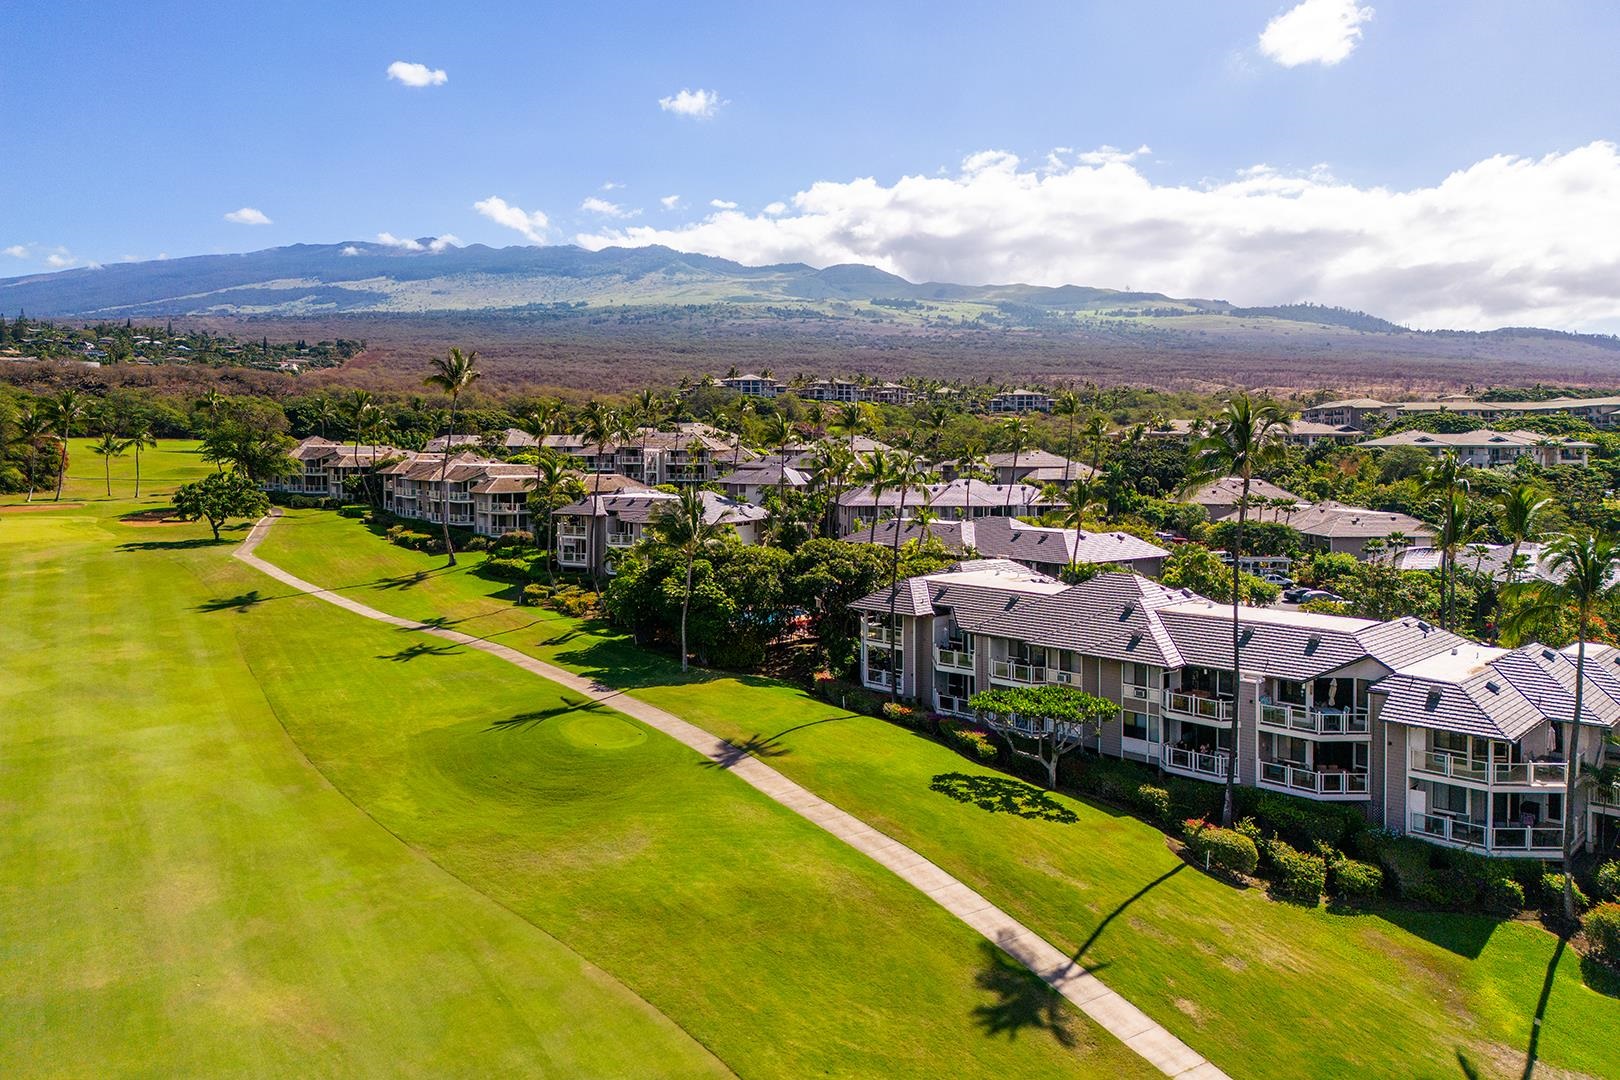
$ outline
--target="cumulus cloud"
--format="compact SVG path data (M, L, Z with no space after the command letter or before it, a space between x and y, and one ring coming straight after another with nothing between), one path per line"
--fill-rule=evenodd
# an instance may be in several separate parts
M710 206L718 210L726 211L735 210L738 206L738 202L715 198L710 200Z
M661 110L685 117L703 119L712 118L725 103L716 91L702 89L693 90L684 88L674 95L660 98L658 103Z
M397 237L386 231L377 234L376 241L379 244L407 251L418 252L424 250L424 245L415 239Z
M625 188L625 183L609 180L602 183L601 190L605 192L610 192L614 190Z
M1359 43L1362 33L1362 24L1374 16L1374 8L1358 6L1356 0L1303 0L1298 5L1270 20L1258 38L1259 49L1265 56L1286 67L1293 67L1308 63L1318 63L1328 66L1337 64L1347 58Z
M224 219L229 222L247 225L267 225L272 224L271 219L261 211L252 207L243 207L225 214Z
M439 253L451 247L460 247L462 243L461 239L454 234L447 233L432 239L428 245L430 252Z
M361 249L354 245L347 245L339 251L341 256L357 256L361 254Z
M405 86L418 88L442 85L448 81L447 73L442 69L432 69L421 63L396 60L387 67L387 78L401 82Z
M20 259L30 257L30 252L27 246L20 244L14 244L3 249L3 254Z
M816 182L791 199L791 211L780 216L718 213L690 225L619 227L579 238L584 247L660 244L749 262L868 263L916 281L1124 286L1252 304L1312 301L1356 307L1419 327L1487 328L1514 324L1614 329L1620 322L1620 150L1608 141L1536 158L1500 155L1468 165L1428 186L1400 190L1343 183L1321 168L1295 175L1264 167L1196 186L1155 184L1134 161L1076 162L1059 169L1025 166L1014 155L993 151L971 156L954 175L912 175L885 185L872 178Z
M681 196L677 194L672 194L660 198L659 202L665 210L676 210L681 204Z
M550 223L547 215L540 211L527 212L497 196L491 196L475 203L473 208L480 214L501 225L516 231L535 244L543 244Z
M767 204L763 209L763 213L767 215L774 216L780 215L786 212L788 208L787 203L780 201L774 201Z
M613 202L594 196L590 196L581 201L580 210L612 218L630 218L638 215L641 211L632 209L628 210Z
M53 269L63 269L75 266L79 262L64 248L59 248L45 256L45 263Z

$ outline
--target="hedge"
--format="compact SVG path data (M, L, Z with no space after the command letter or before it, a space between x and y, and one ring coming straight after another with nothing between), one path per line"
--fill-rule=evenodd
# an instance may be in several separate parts
M1514 915L1526 908L1526 896L1524 888L1521 883L1511 878L1498 878L1487 882L1480 899L1483 906L1493 912L1506 915Z
M1301 852L1279 838L1274 838L1264 844L1268 863L1272 872L1272 896L1314 906L1319 903L1326 885L1327 873L1326 862L1322 857Z
M988 732L959 722L946 722L941 725L941 732L947 742L965 756L983 763L995 762L999 754L999 748Z
M1163 824L1171 820L1171 800L1169 792L1164 788L1149 784L1142 784L1137 787L1132 796L1132 805L1149 820Z
M346 518L359 519L365 518L369 512L369 507L359 504L347 504L338 508L339 515Z
M1593 954L1611 964L1620 964L1620 903L1605 902L1593 909L1585 918L1584 926L1589 948Z
M1335 898L1347 904L1365 905L1377 899L1382 892L1384 880L1383 872L1378 866L1351 858L1336 852L1334 857L1327 860L1329 890Z
M541 572L528 557L514 557L492 556L483 561L477 572L481 576L512 584L526 583L541 575Z
M1601 864L1595 872L1593 878L1594 890L1599 899L1605 901L1620 901L1620 861L1608 860Z
M1293 845L1306 850L1315 850L1318 844L1327 844L1341 849L1349 845L1353 836L1366 828L1366 819L1361 810L1353 806L1315 803L1297 797L1264 791L1255 801L1254 815L1264 827L1276 833Z
M1542 911L1552 915L1561 915L1565 877L1562 873L1549 872L1543 874L1540 883L1540 897ZM1586 910L1590 905L1589 900L1578 884L1573 884L1572 890L1575 909L1577 913Z
M1245 875L1253 873L1258 864L1258 850L1253 840L1239 832L1214 826L1201 819L1184 821L1184 837L1189 851L1196 861L1204 863L1210 869L1230 875Z

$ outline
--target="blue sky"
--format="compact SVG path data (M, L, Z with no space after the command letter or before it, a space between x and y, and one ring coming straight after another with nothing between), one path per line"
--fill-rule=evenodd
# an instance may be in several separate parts
M665 242L740 258L872 261L912 277L1053 280L1217 294L1249 303L1302 298L1361 305L1411 295L1411 273L1447 255L1442 231L1415 250L1390 194L1438 190L1447 177L1503 155L1529 162L1531 178L1483 177L1456 199L1478 219L1467 232L1468 267L1515 257L1489 248L1490 223L1579 187L1614 200L1620 169L1600 148L1620 139L1620 4L1307 0L1315 20L1294 28L1307 39L1340 7L1356 26L1329 63L1265 49L1260 38L1288 0L1025 4L621 5L75 4L23 2L0 7L0 107L8 148L0 167L0 276L77 264L342 240L451 235L461 242L524 243L526 235L473 208L492 197L529 214L527 235L551 242ZM1620 304L1589 281L1620 262L1620 252L1566 215L1538 227L1571 234L1478 290L1579 275L1585 284L1539 303L1465 302L1454 283L1396 316L1453 323L1545 314L1540 323L1620 328ZM1312 275L1283 274L1342 213L1384 221L1383 234L1335 247ZM1091 256L1019 252L1020 221ZM683 89L711 91L721 102L707 118L659 107ZM412 86L386 75L397 60L446 73L438 85ZM950 178L913 202L906 178ZM225 214L253 208L270 224L236 224ZM1074 182L1044 190L1043 177L1080 169ZM1319 210L1298 221L1298 182ZM589 198L615 205L622 216L582 208ZM1074 200L1108 208L1087 219ZM1103 146L1143 153L1098 158ZM1394 286L1367 285L1381 268Z

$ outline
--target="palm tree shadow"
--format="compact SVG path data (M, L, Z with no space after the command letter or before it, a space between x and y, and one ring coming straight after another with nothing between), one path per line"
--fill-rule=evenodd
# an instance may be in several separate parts
M1569 935L1567 931L1559 934L1557 944L1548 962L1533 1021L1521 1080L1532 1080L1538 1059L1539 1043L1546 1012L1557 970L1568 942Z
M1174 867L1142 887L1105 916L1071 958L1077 964L1081 964L1086 953L1100 937L1112 921L1122 914L1131 906L1154 889L1187 868L1189 864L1180 861ZM1099 970L1102 964L1088 970Z
M231 544L236 541L221 537L218 541L211 538L200 538L166 541L132 541L119 544L115 550L122 552L180 550L212 547Z
M263 595L255 589L230 597L215 598L195 606L192 610L208 613L230 610L245 612L267 600L278 598Z
M412 573L400 575L395 577L379 579L371 584L371 587L379 591L396 590L402 590L412 588L425 582L433 572L426 570L419 570Z
M382 654L375 658L399 662L408 662L424 656L440 656L457 655L462 651L455 645L430 645L424 642L417 642L393 654Z
M465 618L452 618L442 615L436 615L422 620L412 626L403 626L396 628L401 632L415 632L423 630L437 630L449 629L465 621Z
M1077 1041L1071 1027L1072 1018L1061 996L1031 971L989 941L980 944L984 963L975 978L976 986L993 995L993 1000L976 1006L971 1014L975 1023L991 1038L1002 1036L1013 1042L1022 1031L1047 1032L1062 1047L1073 1047Z
M547 720L573 712L589 712L600 711L603 707L600 702L588 699L574 701L564 694L559 705L543 709L515 714L510 717L493 721L485 731L520 731L543 723Z
M853 718L854 714L842 716L829 717L796 725L768 737L758 733L741 740L726 739L726 749L716 759L706 759L699 763L702 768L730 769L747 756L763 759L785 756L791 753L791 749L780 744L783 737L797 731L835 721Z

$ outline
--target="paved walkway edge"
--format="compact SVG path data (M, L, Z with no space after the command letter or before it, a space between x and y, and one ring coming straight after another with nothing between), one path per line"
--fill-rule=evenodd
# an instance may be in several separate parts
M1049 943L920 854L823 799L753 757L740 754L734 745L660 708L505 646L455 631L388 614L294 576L253 553L279 514L275 511L258 522L232 555L242 562L292 588L363 617L488 653L623 713L679 741L893 872L1035 973L1099 1025L1167 1076L1192 1080L1219 1080L1227 1075Z

